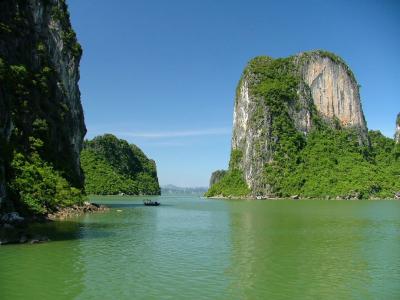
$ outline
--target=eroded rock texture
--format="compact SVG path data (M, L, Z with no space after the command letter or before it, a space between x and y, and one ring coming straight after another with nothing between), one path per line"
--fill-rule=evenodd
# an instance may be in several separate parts
M395 139L396 143L400 143L400 112L397 116L396 121L396 128Z
M273 59L269 57L259 57L254 59L249 63L242 76L237 89L233 119L232 152L230 166L241 170L245 180L254 195L267 195L271 193L271 186L264 176L265 166L273 160L279 144L286 132L296 131L305 137L314 125L313 120L317 118L335 126L338 121L342 127L353 128L358 132L358 137L360 145L369 145L368 132L361 104L358 85L352 72L340 58L333 54L323 51L305 52L286 59ZM265 97L267 93L271 98Z
M328 119L337 118L342 125L355 127L359 129L360 137L360 142L367 143L367 135L368 131L364 115L362 109L359 91L359 87L352 73L344 63L335 56L327 56L317 53L299 54L299 62L303 80L309 86L314 104L320 114ZM301 62L304 55L308 58Z
M70 23L67 7L64 0L2 0L0 4L0 140L1 144L0 163L0 196L3 201L6 197L6 183L12 175L10 164L14 151L22 153L29 153L33 147L37 147L42 159L52 164L75 187L83 187L83 175L81 170L79 156L86 131L78 84L79 78L79 63L82 52Z

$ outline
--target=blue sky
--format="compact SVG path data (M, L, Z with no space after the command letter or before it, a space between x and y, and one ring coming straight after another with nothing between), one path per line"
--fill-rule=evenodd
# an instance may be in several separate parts
M232 126L233 103L236 85L247 62L254 56L267 55L274 57L285 57L305 50L324 49L340 54L352 69L362 87L361 94L364 112L370 129L378 129L388 136L393 136L395 118L400 109L400 1L295 1L175 0L166 1L140 0L68 0L72 23L85 52L81 62L81 75L80 86L88 131L87 139L105 133L112 133L140 146L148 156L156 160L160 183L184 186L207 186L211 171L228 167Z

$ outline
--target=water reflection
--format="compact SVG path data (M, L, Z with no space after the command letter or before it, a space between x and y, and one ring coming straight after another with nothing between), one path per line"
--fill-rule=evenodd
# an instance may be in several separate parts
M379 297L387 286L387 299L399 294L399 233L400 226L398 220L388 218L385 212L386 220L378 225L374 219L376 207L370 208L374 203L325 202L297 201L271 202L236 203L230 206L232 232L232 264L229 272L236 275L232 288L237 288L242 298L257 298L261 297L276 299L313 299L318 298L331 299L363 299ZM372 212L368 215L360 216L364 210ZM386 264L396 262L395 267ZM399 214L399 205L395 207Z
M0 299L101 299L105 298L126 299L157 299L161 298L182 299L400 299L399 283L400 273L400 202L284 201L236 201L206 200L193 197L179 198L170 197L159 199L163 204L159 207L146 207L142 205L142 199L121 197L109 201L116 208L104 214L91 214L65 222L57 222L35 230L45 230L52 242L39 245L8 246L0 248Z
M358 212L360 218L370 225L363 227L363 237L362 246L360 249L360 254L364 259L368 265L365 276L368 278L366 289L370 295L376 295L376 298L383 294L388 299L400 299L400 212L398 203L389 201L383 206L377 202L371 203L362 210Z
M80 224L72 222L66 222L62 224L56 223L47 226L47 234L53 241L49 243L34 245L12 245L0 248L0 299L72 299L78 296L84 288L82 280L84 273L81 251L75 246L79 233ZM43 228L36 228L33 232L40 234Z

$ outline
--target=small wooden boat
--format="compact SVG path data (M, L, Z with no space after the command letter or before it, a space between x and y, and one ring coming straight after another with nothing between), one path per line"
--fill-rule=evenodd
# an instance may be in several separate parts
M160 204L159 202L150 200L145 200L143 201L145 206L159 206Z

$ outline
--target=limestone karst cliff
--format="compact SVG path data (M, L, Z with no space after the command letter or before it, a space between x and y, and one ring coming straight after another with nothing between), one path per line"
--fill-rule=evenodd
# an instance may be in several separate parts
M57 173L73 187L82 188L84 179L81 169L79 156L86 131L78 84L79 78L79 64L82 51L70 23L67 7L64 0L5 0L0 2L0 139L1 146L0 161L0 196L3 202L6 198L10 198L9 205L15 206L21 194L16 187L21 184L16 181L12 194L6 185L20 175L18 170L12 166L16 153L20 154L30 163L34 160Z
M263 181L264 165L272 161L274 156L276 143L279 138L279 128L274 128L274 124L278 115L274 110L283 110L294 128L288 129L307 134L313 126L313 118L319 116L329 121L338 120L342 126L356 128L359 133L360 143L368 144L367 129L362 109L357 82L351 72L342 60L327 52L316 51L301 54L285 59L274 59L267 57L258 57L251 61L244 72L239 84L235 101L233 127L232 150L241 155L238 165L243 172L246 182L255 193L269 192L268 182ZM287 84L286 95L282 95L287 101L278 100L279 95L273 92L278 90L282 84ZM264 91L268 95L263 95Z
M213 172L210 179L209 186L210 187L217 183L225 176L227 171L225 170L218 170Z
M368 144L368 139L367 135L368 131L362 108L359 90L359 86L352 72L346 64L340 57L325 51L316 51L314 52L308 52L298 55L297 63L301 73L301 77L310 89L313 102L319 114L329 120L336 118L344 127L354 127L358 129L360 139L360 143Z
M382 176L382 181L368 182L374 179L367 176L378 164L376 158L382 159L383 155L381 149L371 149L371 142L362 108L358 84L353 73L341 58L330 52L319 50L301 53L287 58L256 57L249 62L242 75L237 88L234 108L232 146L228 173L218 183L211 187L207 195L212 196L221 192L229 197L232 185L240 186L239 195L244 197L248 192L253 196L279 197L292 195L353 197L379 193L385 189L389 195L396 184L389 187L384 181L391 182L396 178L393 170ZM373 133L374 144L379 148L381 143L385 143L394 151L393 141L388 141L379 133ZM395 155L391 152L386 154L393 160Z
M396 121L396 128L395 139L396 143L400 143L400 112L397 116Z

